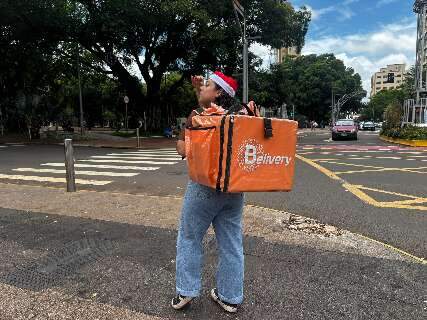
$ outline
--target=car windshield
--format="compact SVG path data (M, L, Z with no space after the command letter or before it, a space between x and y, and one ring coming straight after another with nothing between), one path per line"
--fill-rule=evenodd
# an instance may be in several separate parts
M336 124L336 126L354 126L354 122L352 121L337 121Z

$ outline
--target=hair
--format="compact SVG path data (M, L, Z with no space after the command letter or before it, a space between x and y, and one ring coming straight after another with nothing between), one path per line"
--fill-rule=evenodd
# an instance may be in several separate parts
M239 112L242 108L241 104L238 100L231 96L215 83L216 88L220 93L218 97L216 97L214 103L219 106L229 111L229 113L235 113Z

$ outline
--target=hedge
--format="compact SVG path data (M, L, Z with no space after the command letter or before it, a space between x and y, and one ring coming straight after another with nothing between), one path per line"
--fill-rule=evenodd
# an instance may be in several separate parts
M418 127L412 126L407 126L403 128L384 128L381 132L380 134L385 136L388 137L397 139L416 140L427 140L427 128Z

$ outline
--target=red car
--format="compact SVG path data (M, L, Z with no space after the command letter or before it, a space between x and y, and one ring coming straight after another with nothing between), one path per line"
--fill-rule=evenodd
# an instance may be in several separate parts
M343 120L338 120L332 128L332 140L336 140L339 138L348 138L356 140L359 138L357 137L358 131L358 127L356 123L352 120L347 119Z

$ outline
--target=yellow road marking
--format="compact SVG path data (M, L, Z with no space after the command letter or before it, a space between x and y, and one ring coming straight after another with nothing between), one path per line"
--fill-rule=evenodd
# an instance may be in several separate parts
M371 238L363 235L361 234L355 233L359 236L365 239L376 243L382 245L387 248L397 252L401 254L409 257L422 264L427 264L427 261L423 258L418 257L411 254L407 252L388 244Z
M298 155L296 157L300 160L312 166L317 169L324 174L334 180L341 182L342 186L358 198L364 202L373 206L381 208L390 208L401 209L418 210L427 211L427 206L417 206L406 204L397 203L391 202L381 202L377 201L362 191L363 189L368 190L379 192L388 193L388 191L381 190L370 188L365 187L360 185L354 185L349 183L330 170L321 166L315 162L302 156ZM411 196L415 200L419 200L418 203L425 203L419 197ZM399 195L396 192L395 195Z
M329 177L334 180L340 181L344 181L334 173L331 171L323 167L311 160L300 155L296 155L296 159L297 158L306 163L312 166L317 169L321 172Z

